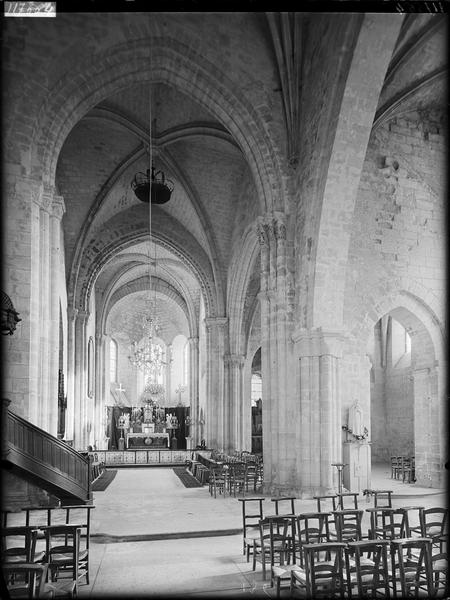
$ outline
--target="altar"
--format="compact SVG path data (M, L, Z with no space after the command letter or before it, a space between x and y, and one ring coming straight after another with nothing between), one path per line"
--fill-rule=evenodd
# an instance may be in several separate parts
M144 448L151 449L152 447L159 448L164 447L169 448L170 444L170 438L168 433L160 433L150 432L148 435L139 431L138 433L126 433L126 448Z

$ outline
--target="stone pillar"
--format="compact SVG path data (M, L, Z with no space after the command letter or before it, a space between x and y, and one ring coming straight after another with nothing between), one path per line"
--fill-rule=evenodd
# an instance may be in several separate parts
M41 213L40 200L42 191L41 187L35 187L35 192L32 197L31 208L31 265L29 311L29 333L30 337L29 350L29 420L34 424L40 427L42 422L41 389L40 381L41 355L41 317L40 308L43 282L41 278L40 265L42 259L41 252L42 247L41 240L40 211Z
M166 345L166 350L165 361L166 359L165 372L166 402L166 406L171 406L172 382L171 374L172 372L172 344ZM176 400L175 403L176 406Z
M257 224L261 253L261 329L262 371L263 387L262 396L263 446L265 487L267 493L290 493L295 482L295 457L294 396L294 388L288 383L292 376L292 345L290 341L292 331L293 315L292 276L288 268L288 258L285 216L280 213L271 213L259 219Z
M207 347L206 352L207 359L206 404L206 408L204 416L205 421L206 443L209 448L224 449L226 443L227 419L224 403L224 366L225 340L228 322L228 318L225 317L205 318L206 332L206 343Z
M89 316L89 312L79 310L75 323L74 388L74 448L80 450L85 450L87 443L86 418L87 377L87 349L86 326Z
M189 431L192 441L192 445L194 448L201 443L199 421L200 416L199 413L199 341L198 337L193 337L188 339L189 345L189 388L190 410L191 425Z
M67 373L67 388L66 386L67 401L65 431L65 439L74 441L75 431L75 399L76 393L75 378L75 340L76 322L78 313L78 309L68 309L68 347L67 358L68 362Z
M440 443L440 425L439 421L440 413L438 397L438 371L437 364L429 367L415 368L413 372L414 414L415 460L415 469L417 485L425 487L441 487L443 481L442 462Z
M107 368L109 371L109 364L105 362L105 344L106 336L101 333L96 333L95 356L95 390L94 394L95 402L94 433L94 442L98 450L103 447L106 434L105 405L105 380Z
M40 250L39 254L40 258L39 264L40 280L39 313L40 338L38 361L39 359L39 398L40 412L38 425L45 430L49 431L49 417L51 410L51 405L49 381L50 329L50 225L49 211L51 211L51 203L52 199L50 194L45 193L41 195L40 222Z
M228 427L225 438L225 449L228 451L239 450L243 449L244 422L243 415L244 392L243 377L243 370L245 357L241 355L225 355L225 408L225 412L228 418Z
M252 364L252 357L247 357L244 364L243 375L243 383L244 387L243 392L243 401L241 405L242 433L243 437L242 444L242 450L251 452L252 448L252 415L251 392Z
M63 285L65 281L64 276L61 272L61 254L64 250L60 247L61 237L61 220L65 211L64 198L61 196L54 195L52 202L52 212L50 218L50 274L49 278L50 284L50 324L48 332L49 338L49 369L48 379L49 383L48 387L49 401L49 416L48 431L56 437L58 430L58 383L60 327L60 284Z
M342 357L342 337L340 332L324 331L320 328L312 330L300 330L294 335L295 355L298 360L297 385L299 396L295 421L299 423L296 444L298 460L297 465L297 485L300 489L301 495L306 497L330 492L337 487L336 470L331 464L342 461L341 434L342 427L340 383L340 361Z

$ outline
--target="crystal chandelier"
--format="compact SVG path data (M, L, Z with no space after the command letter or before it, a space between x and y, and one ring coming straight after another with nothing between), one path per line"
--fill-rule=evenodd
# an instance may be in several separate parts
M151 266L153 263L155 270L155 282L156 280L156 244L154 244L155 256L151 260L150 255L152 247L152 204L162 204L168 201L173 188L172 182L166 180L163 171L155 172L153 164L152 135L151 91L151 85L149 91L149 156L150 168L145 176L141 173L137 173L132 181L131 186L138 199L149 204L149 254L148 259L149 271L148 275L149 289L149 305L143 321L143 336L140 342L133 342L129 359L132 365L144 371L148 384L157 384L163 368L167 364L163 348L155 341L159 328L156 316L156 290L153 291L154 296L151 300L152 286Z
M154 341L159 329L159 325L156 319L150 312L144 318L143 330L144 334L142 339L139 343L135 341L132 345L131 353L128 357L132 365L143 370L147 377L148 382L156 384L162 372L163 367L169 363L165 359L165 354L162 346Z

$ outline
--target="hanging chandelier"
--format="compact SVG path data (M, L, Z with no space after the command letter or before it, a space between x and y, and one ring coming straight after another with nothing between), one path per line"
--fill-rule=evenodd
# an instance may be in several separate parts
M139 343L135 341L132 345L131 352L128 358L132 365L141 369L147 376L149 382L156 383L162 372L163 367L169 363L165 360L165 354L161 345L155 342L155 338L159 329L159 326L154 316L149 314L144 317L143 333L143 337Z
M164 173L160 170L155 172L153 161L152 132L152 108L151 85L149 91L149 161L150 167L145 174L141 172L136 173L131 184L132 189L140 201L148 203L149 209L149 245L148 262L149 302L143 322L143 335L140 342L133 342L129 359L132 365L141 369L145 373L149 386L158 384L163 368L168 364L162 346L155 341L159 328L156 315L156 290L153 290L153 300L152 296L152 280L156 281L156 244L152 244L152 204L163 204L169 200L173 189L173 183L165 178ZM154 280L151 275L152 264L155 269ZM154 257L149 256L154 246Z
M169 201L174 187L174 185L172 181L165 178L165 174L161 169L155 172L155 168L152 162L151 169L147 169L146 173L140 172L136 173L130 185L136 196L140 201L148 203L151 189L151 204L163 204Z

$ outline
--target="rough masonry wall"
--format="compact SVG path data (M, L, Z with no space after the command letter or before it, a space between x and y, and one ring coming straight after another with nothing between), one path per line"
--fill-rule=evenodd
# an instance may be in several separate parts
M445 139L441 132L431 133L429 122L425 116L420 119L396 118L385 124L371 137L360 185L352 226L352 236L348 261L344 320L357 337L369 314L376 322L381 316L372 312L380 301L402 290L408 290L426 302L442 322L444 318L445 263L443 185ZM432 177L432 173L437 173L432 186L428 184Z

